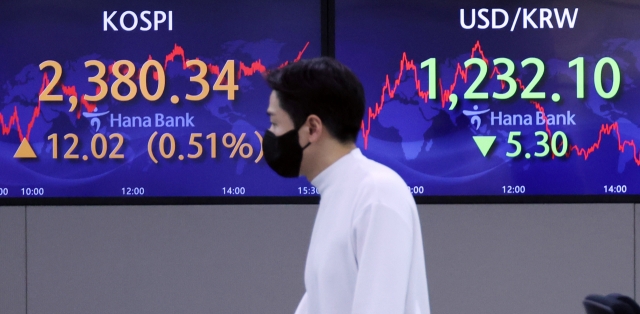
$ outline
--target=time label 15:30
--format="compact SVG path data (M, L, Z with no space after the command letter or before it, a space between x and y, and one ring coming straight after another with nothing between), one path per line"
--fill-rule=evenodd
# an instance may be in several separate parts
M301 195L320 195L320 193L318 189L314 186L306 186L302 187L298 187L298 194Z

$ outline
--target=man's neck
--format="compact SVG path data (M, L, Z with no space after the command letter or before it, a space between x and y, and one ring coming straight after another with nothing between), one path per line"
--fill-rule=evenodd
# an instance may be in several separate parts
M309 182L313 181L318 175L334 163L343 157L351 152L356 147L355 143L351 143L345 144L338 142L329 142L331 143L326 143L325 147L318 147L323 153L318 155L318 156L315 160L311 161L310 166L308 170L305 174Z

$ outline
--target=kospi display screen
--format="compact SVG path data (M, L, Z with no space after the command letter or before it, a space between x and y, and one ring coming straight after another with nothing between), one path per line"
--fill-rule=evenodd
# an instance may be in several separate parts
M366 90L367 106L358 143L365 155L389 165L403 177L416 196L487 196L518 195L541 196L564 195L569 196L640 195L640 5L634 1L378 1L336 1L336 57L350 67L362 80Z
M41 197L65 199L84 197L292 196L314 194L306 179L286 180L279 177L265 164L261 149L262 136L270 124L266 112L270 91L262 76L265 71L304 58L318 57L321 52L321 1L276 0L192 1L23 1L11 0L0 3L0 205L3 198Z

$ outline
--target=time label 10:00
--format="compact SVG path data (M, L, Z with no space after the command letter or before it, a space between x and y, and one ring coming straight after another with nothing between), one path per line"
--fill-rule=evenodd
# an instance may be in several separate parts
M98 60L89 60L84 63L86 68L94 67L99 71L96 75L88 78L88 82L97 84L97 95L82 95L86 101L96 102L105 98L110 89L113 98L119 101L130 101L137 95L138 87L132 80L136 71L135 65L129 60L117 60L110 69L116 78L109 89L107 82L109 78L104 79L107 69L104 63ZM156 101L162 97L166 84L165 68L157 60L147 60L138 71L139 89L144 98L149 101ZM226 91L228 100L235 100L235 92L240 88L235 82L235 60L227 60L211 89L215 91ZM190 77L190 81L199 84L203 90L196 95L187 94L185 98L190 101L201 101L209 94L209 83L205 78L209 71L208 67L202 60L186 60L186 66L190 68L195 67L199 71L197 75ZM39 101L63 101L63 95L52 95L53 89L59 82L62 76L62 67L58 62L51 60L46 60L39 65L40 70L50 67L54 69L53 77L39 96ZM152 95L148 87L148 72L153 68L153 78L158 82L156 90ZM119 88L123 84L128 87L128 93L122 95Z
M503 73L496 69L489 74L488 65L489 61L479 58L470 58L464 62L465 69L475 65L480 70L479 74L468 89L464 94L464 99L489 99L489 93L475 91L485 79L488 74L493 77L494 71L498 73L497 78L504 85L508 86L508 90L503 93L492 92L492 98L502 100L510 99L515 95L519 88L523 88L521 95L521 99L545 99L547 93L534 90L544 75L545 69L545 65L543 61L537 58L527 58L521 62L522 68L532 65L536 70L534 77L528 85L524 86L521 80L513 77L515 70L515 65L513 61L507 58L497 58L493 60L494 67L505 65L507 70ZM619 91L621 84L621 71L616 61L612 58L608 57L604 57L597 62L594 72L593 83L598 94L604 99L609 99L615 96ZM585 96L585 61L583 57L579 57L570 61L568 64L570 68L576 67L576 97L582 100ZM428 99L436 99L437 66L436 58L431 58L421 63L421 68L428 68ZM602 73L605 65L611 66L612 74L612 82L609 91L605 91L602 77Z

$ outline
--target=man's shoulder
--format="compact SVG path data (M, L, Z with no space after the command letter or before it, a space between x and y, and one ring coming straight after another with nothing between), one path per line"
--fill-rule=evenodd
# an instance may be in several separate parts
M358 189L357 203L354 217L366 217L365 214L370 211L387 211L392 212L406 222L407 226L411 226L417 209L415 201L408 188L405 182L398 173L386 166L371 160L364 168L366 168L366 173Z
M364 175L372 185L393 186L397 185L402 186L406 188L406 184L402 178L399 174L389 167L376 161L370 159L366 159L363 164Z
M399 174L387 166L370 159L366 159L363 163L361 169L362 180L359 187L362 193L372 201L384 203L395 202L405 199L413 201L412 197L405 182Z

